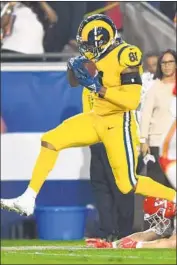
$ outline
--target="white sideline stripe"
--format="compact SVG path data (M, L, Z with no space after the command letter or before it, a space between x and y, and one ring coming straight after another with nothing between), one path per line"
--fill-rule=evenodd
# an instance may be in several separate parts
M40 65L34 65L26 64L28 65L22 64L13 64L9 65L3 64L1 66L1 71L6 71L11 72L20 71L24 72L29 71L41 71L39 72L48 71L65 71L67 70L67 66L65 62L65 64L47 64L48 63L44 64L44 63Z
M14 251L12 250L16 251L31 250L64 250L64 249L68 250L72 249L73 250L88 249L88 247L84 247L81 245L80 245L73 247L73 245L71 246L67 245L69 246L55 246L47 245L49 246L45 245L47 246L21 246L15 247L11 246L7 247L1 247L1 250L4 251Z
M79 257L93 257L93 255L91 254L85 254L67 253L54 253L36 252L26 252L24 253L16 251L13 251L9 253L12 254L17 254L15 253L22 254L33 255L50 256L62 256ZM107 255L109 254L104 255L100 254L94 254L94 258L95 256L98 257L110 258L114 259L123 258L136 259L143 258L140 256L131 256L133 255L128 256L126 255L125 257L121 255L122 256L116 255L118 256ZM158 257L158 260L176 260L176 258L169 257L169 258L162 257ZM152 257L146 257L146 259L150 260L154 260L153 259ZM83 249L81 250L88 249L83 247L84 248L77 248L77 251L78 250ZM71 250L71 248L70 248L67 250ZM94 248L92 248L97 250L98 250L98 249ZM102 250L106 250L107 249L103 249ZM112 249L113 251L116 249ZM74 247L75 248L76 250L76 247ZM101 249L99 249L100 251ZM118 255L118 252L117 253Z

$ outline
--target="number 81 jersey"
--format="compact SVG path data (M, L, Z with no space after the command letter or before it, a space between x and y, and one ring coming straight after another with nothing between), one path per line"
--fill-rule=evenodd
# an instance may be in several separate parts
M127 44L127 45L122 47L118 54L118 59L120 66L124 68L131 67L136 67L141 65L142 61L142 54L139 48L135 46L132 46Z
M121 86L121 73L127 68L137 67L141 76L142 72L142 53L138 47L130 45L125 42L122 43L110 51L106 54L95 63L100 76L100 83L105 87L112 90L116 89L123 90L125 86ZM97 114L102 116L112 114L119 112L125 112L126 110L107 101L106 100L96 96L95 99L93 109Z

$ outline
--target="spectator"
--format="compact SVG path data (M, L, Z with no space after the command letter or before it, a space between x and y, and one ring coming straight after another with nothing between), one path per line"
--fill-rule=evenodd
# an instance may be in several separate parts
M151 86L152 84L154 75L156 71L158 58L158 54L154 52L148 52L144 57L143 64L144 72L142 75L142 89L141 98L141 102L137 110L137 117L138 121L140 121L141 111L143 104L145 96L145 95Z
M56 11L56 12L58 16L58 21L54 27L53 28L50 35L47 40L46 45L45 47L47 52L62 52L66 44L67 45L68 45L70 50L73 51L77 51L76 36L78 27L83 18L86 11L86 3L85 1L81 2L63 1L51 1L47 3Z
M107 156L105 148L101 142L90 147L91 151L91 161L90 170L91 184L94 197L99 216L100 236L102 238L104 238L108 241L112 241L117 238L121 238L127 236L133 228L134 212L134 194L130 193L125 195L121 193L117 187ZM92 92L88 91L88 89L83 89L83 111L90 111L93 105L94 97Z
M157 67L158 56L160 56L155 52L150 52L146 54L145 54L143 62L144 71L145 73L149 73L153 75L156 73Z
M41 54L44 52L43 43L45 32L46 26L57 21L57 17L53 9L45 2L10 2L7 11L3 17L1 18L1 22L3 26L4 37L2 43L2 52L14 53L33 54ZM6 23L2 22L6 21Z
M156 73L154 77L154 82L152 86L146 95L142 111L140 127L141 143L141 152L144 157L149 153L155 157L156 161L155 163L147 163L147 175L164 184L168 185L165 177L158 163L159 153L159 147L162 135L165 131L166 127L170 119L170 115L169 108L171 101L171 97L173 88L176 83L176 55L175 51L171 50L167 50L161 54L158 60L157 69Z
M143 103L145 94L146 94L148 90L152 84L153 78L155 73L156 73L158 57L158 54L154 52L150 52L145 55L143 64L144 70L144 72L142 76L142 93L141 104Z
M115 5L113 7L105 12L105 14L109 16L114 22L119 32L119 33L123 33L123 14L121 10L120 4L119 2L109 1L108 3L107 1L107 6Z
M91 160L90 173L92 189L95 200L96 205L99 215L99 221L100 227L101 237L106 239L108 241L112 241L117 238L121 238L127 236L129 232L133 230L134 210L134 193L122 194L117 187L107 156L107 154L104 146L101 142L90 147L91 149Z

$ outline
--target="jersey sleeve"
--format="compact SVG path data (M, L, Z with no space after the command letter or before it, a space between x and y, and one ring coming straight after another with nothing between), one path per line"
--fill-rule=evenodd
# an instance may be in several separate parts
M142 64L142 53L141 51L138 47L134 46L127 46L129 47L125 47L122 51L119 52L118 57L119 64L124 67L134 67L141 66Z

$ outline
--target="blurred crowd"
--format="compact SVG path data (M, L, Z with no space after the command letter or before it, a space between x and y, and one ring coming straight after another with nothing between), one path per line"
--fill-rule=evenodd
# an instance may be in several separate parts
M104 13L111 17L120 32L123 30L123 17L119 3L120 2L92 1L81 1L77 2L67 1L50 1L32 2L26 1L24 2L1 2L1 52L4 53L38 54L59 52L68 53L73 53L77 52L77 46L75 38L77 31L79 25L84 16L90 15L94 13ZM160 2L148 2L153 6L162 12L170 19L175 21L176 7L176 2L158 1ZM54 60L59 60L55 56Z
M55 52L77 52L77 45L75 39L78 27L84 16L91 14L94 12L102 13L107 9L109 14L113 18L117 26L121 31L121 14L118 2L111 4L103 1L97 2L89 2L83 1L77 2L53 1L31 2L25 1L27 2L17 2L1 3L1 48L3 53L11 52L11 53L34 54L40 54L46 52L50 53ZM111 6L111 14L109 12ZM114 11L116 6L116 12Z

